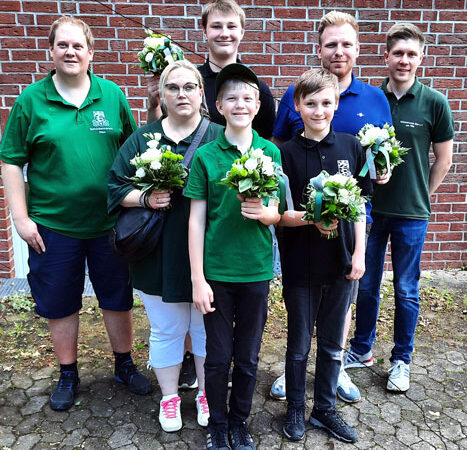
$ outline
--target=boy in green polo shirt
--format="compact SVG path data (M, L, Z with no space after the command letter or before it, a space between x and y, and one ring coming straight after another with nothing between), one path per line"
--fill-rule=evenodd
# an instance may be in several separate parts
M210 410L210 416L207 434L207 446L208 450L243 449L256 449L245 422L249 414L256 381L256 374L262 334L267 314L267 300L269 289L269 281L272 277L272 240L268 226L279 221L278 206L270 200L267 206L258 198L245 199L219 183L235 160L252 147L261 149L276 162L280 164L280 153L275 145L259 136L252 128L252 122L259 109L258 89L259 83L255 73L241 64L235 63L224 67L216 78L217 108L227 121L226 129L216 140L198 149L194 157L185 196L192 198L189 228L189 245L194 305L203 313L207 339L207 353L205 367L206 393ZM234 364L229 409L227 413L228 374L232 359ZM229 446L228 436L233 447Z

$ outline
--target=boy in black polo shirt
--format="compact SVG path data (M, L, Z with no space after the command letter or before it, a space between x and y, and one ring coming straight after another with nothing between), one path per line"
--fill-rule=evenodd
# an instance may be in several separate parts
M305 214L301 205L306 203L305 192L309 180L324 170L331 174L339 173L345 176L357 176L364 163L362 148L356 138L348 134L333 132L331 121L337 108L339 93L337 77L325 69L312 69L301 75L294 89L295 108L300 112L305 128L280 147L284 173L289 177L291 192L296 210L293 217L287 212L279 222L284 228L279 242L283 275L283 295L288 313L288 334L286 360L286 393L288 405L286 420L283 429L284 435L291 440L300 440L304 434L306 368L314 324L317 328L317 352L313 409L309 423L325 429L337 438L347 442L354 442L358 439L355 430L346 424L335 409L337 380L340 368L340 346L345 318L349 305L351 280L358 280L364 274L365 234L365 222L352 223L342 220L334 223L333 227L338 229L339 236L334 239L323 239L322 234L329 234L330 229L324 229L321 223L304 222L300 219ZM370 178L358 179L363 195L368 195L371 190Z

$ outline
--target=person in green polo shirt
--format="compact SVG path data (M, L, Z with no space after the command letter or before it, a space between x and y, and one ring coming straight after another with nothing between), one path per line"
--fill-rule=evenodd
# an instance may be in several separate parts
M214 141L200 148L195 154L185 195L192 199L189 228L189 246L194 305L204 314L206 338L205 386L210 413L206 444L208 450L229 450L228 434L233 450L255 449L245 421L250 412L255 383L261 339L267 314L267 304L269 281L273 277L272 262L272 237L268 226L279 221L278 206L271 199L266 207L259 198L245 199L219 183L235 160L251 148L260 149L280 165L280 153L275 145L259 136L252 128L252 122L259 109L258 80L253 71L238 63L225 66L219 73L216 80L217 108L227 121L226 130ZM233 358L232 390L227 414L228 373Z
M394 277L395 314L394 321L394 344L390 360L391 364L387 386L388 391L406 392L410 385L410 364L419 309L419 295L418 290L421 256L431 210L430 197L438 188L451 166L454 131L453 117L447 99L440 93L420 83L415 75L423 59L424 37L417 26L407 23L400 23L392 26L388 31L385 58L390 76L385 79L382 88L389 102L396 135L403 146L411 148L404 158L405 162L395 169L389 182L383 185L376 185L373 198L373 222L366 250L366 272L360 282L356 313L356 328L350 351L344 356L344 366L348 368L373 365L372 346L375 339L381 283L387 243L390 235L391 245L391 255ZM430 167L430 146L433 150L434 160Z
M113 226L116 218L108 215L106 205L108 172L120 146L136 127L131 111L122 92L114 83L98 78L88 71L93 55L93 35L85 22L64 15L52 24L49 36L50 51L55 67L44 79L28 87L17 99L10 114L0 148L3 181L14 224L20 236L29 246L29 268L28 280L36 306L36 312L47 319L55 352L60 366L60 379L50 398L51 409L62 410L72 407L79 385L77 362L77 339L86 265L103 314L115 358L115 379L127 385L130 391L139 394L147 394L152 390L149 380L138 372L131 358L132 336L132 292L127 266L113 255L107 237L108 230ZM27 199L22 167L26 165L29 187Z

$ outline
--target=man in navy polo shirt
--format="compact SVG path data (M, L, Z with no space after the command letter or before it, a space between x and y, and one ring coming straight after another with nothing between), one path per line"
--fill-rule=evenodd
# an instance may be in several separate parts
M381 90L360 81L353 75L352 70L359 53L358 30L358 25L354 17L346 13L333 11L323 16L318 29L319 37L318 53L322 66L337 76L339 83L340 98L337 110L332 121L332 126L335 131L356 135L363 126L368 123L378 126L382 126L386 123L392 123L390 110L388 102ZM294 86L292 85L287 90L282 98L278 108L273 134L274 140L277 144L291 139L298 130L302 130L304 126L300 115L295 109L293 96ZM343 400L349 402L355 402L360 400L360 392L342 368L339 377L337 389L338 396ZM283 374L272 384L271 393L272 398L285 400L285 378ZM351 321L351 310L349 306L344 332L342 348L345 346ZM354 282L352 297L354 303L358 290L358 282ZM371 204L367 202L367 224L371 222L370 212ZM384 183L388 180L384 179L377 183Z

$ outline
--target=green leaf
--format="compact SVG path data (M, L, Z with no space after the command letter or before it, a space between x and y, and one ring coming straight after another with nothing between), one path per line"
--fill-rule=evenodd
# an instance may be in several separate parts
M251 179L247 178L248 179L243 179L239 181L239 191L240 193L245 191L251 188L253 184Z

